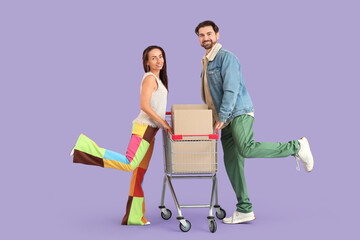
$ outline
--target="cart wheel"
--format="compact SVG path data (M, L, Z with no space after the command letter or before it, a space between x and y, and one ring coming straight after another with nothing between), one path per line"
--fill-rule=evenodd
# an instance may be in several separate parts
M184 232L188 232L191 228L191 223L187 220L185 220L187 224L186 226L183 226L180 221L180 225L179 226L181 231Z
M220 209L216 211L216 217L221 220L225 218L226 216L226 211L224 209L220 208Z
M169 209L165 209L166 211L166 213L162 212L161 213L161 217L165 220L169 220L171 218L172 214L172 213Z
M217 225L214 219L213 219L209 221L209 229L211 233L215 233L217 229Z

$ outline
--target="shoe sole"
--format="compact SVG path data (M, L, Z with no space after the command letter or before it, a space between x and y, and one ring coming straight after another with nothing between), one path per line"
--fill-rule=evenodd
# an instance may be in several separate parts
M314 166L314 160L311 149L310 150L310 145L308 139L305 137L301 138L304 140L305 140L310 152L311 157L313 160L313 165L311 169L310 170L306 170L307 172L311 172L313 170Z
M252 221L256 219L255 215L253 218L246 219L242 221L238 222L232 222L226 223L228 222L224 222L222 223L229 224L239 224L248 222Z

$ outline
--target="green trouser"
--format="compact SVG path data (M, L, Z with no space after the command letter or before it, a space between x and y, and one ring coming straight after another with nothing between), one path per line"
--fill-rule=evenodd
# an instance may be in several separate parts
M299 149L299 142L296 140L285 143L254 142L253 127L254 118L252 116L244 114L232 119L229 125L222 130L221 137L224 155L224 162L226 170L237 198L237 210L240 212L247 213L252 212L252 205L248 196L248 195L244 172L244 158L279 158L297 154Z

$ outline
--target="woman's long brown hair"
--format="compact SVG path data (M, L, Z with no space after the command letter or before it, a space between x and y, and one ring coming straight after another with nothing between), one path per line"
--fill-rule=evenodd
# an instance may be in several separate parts
M144 71L147 72L148 72L147 65L148 58L148 54L151 50L155 49L159 49L162 53L164 60L163 68L160 71L159 77L163 84L166 88L168 91L168 82L167 71L166 58L164 50L160 47L155 45L154 45L147 47L143 52L143 63Z

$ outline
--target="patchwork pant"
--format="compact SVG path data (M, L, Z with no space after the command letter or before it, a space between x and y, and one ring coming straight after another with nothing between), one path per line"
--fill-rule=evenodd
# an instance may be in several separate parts
M153 150L155 138L154 138L159 128L154 128L147 125L141 125L134 122L133 126L131 139L125 156L116 152L111 151L97 146L97 144L83 134L80 135L75 146L73 163L80 163L108 168L112 168L125 171L133 171L130 187L130 191L126 209L126 213L122 221L122 225L144 225L148 220L144 217L145 211L145 204L142 186L143 179L148 167Z

